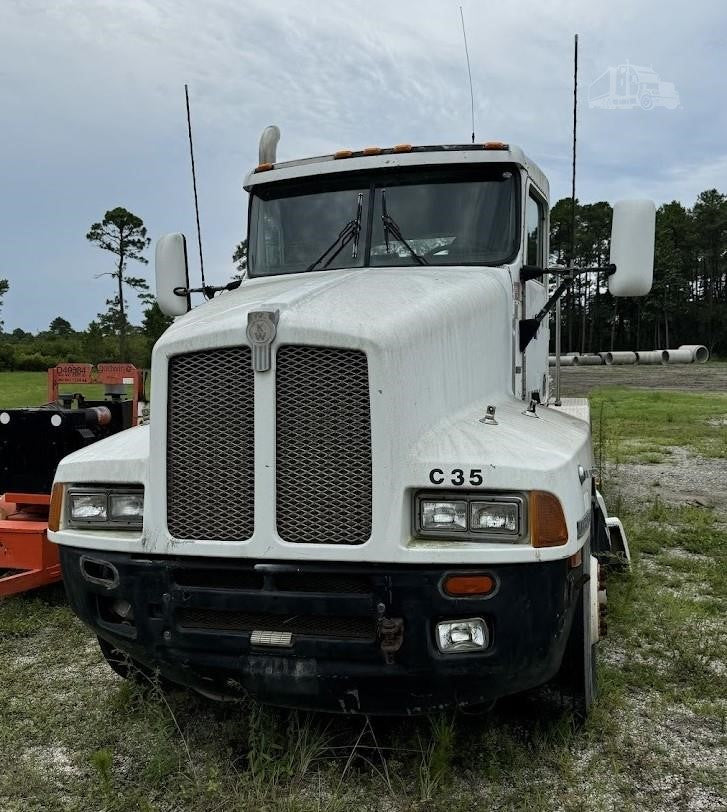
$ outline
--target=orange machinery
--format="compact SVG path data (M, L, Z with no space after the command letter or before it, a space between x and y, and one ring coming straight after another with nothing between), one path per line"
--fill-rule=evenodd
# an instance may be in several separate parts
M63 456L138 423L139 396L143 391L142 371L129 364L98 364L96 370L89 364L61 364L48 370L48 404L37 408L0 409L0 495L0 529L0 597L15 594L62 580L57 548L46 537L51 486L57 464ZM58 387L63 384L103 384L107 390L103 400L90 400L77 393L61 394ZM132 386L130 398L125 395L128 384Z

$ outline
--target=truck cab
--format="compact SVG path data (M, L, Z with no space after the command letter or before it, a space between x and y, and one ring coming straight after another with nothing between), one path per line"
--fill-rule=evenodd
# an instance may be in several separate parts
M592 699L599 610L598 559L612 552L605 508L594 487L590 422L549 404L548 351L548 181L519 148L502 143L372 148L289 162L276 161L277 136L262 138L260 165L249 174L248 269L242 282L192 310L183 235L167 235L157 245L157 293L161 309L178 317L153 349L151 422L71 455L57 467L50 537L59 545L66 589L75 612L96 632L107 660L123 675L144 668L209 696L251 695L272 704L349 713L425 713L437 708L484 703L558 679L586 712ZM609 283L632 296L648 272L649 211L613 235L622 255ZM535 336L523 343L522 324L536 320ZM131 505L116 497L131 490L144 499Z

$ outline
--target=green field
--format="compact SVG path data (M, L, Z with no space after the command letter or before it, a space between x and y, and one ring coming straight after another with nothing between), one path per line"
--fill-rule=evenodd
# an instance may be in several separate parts
M48 400L47 382L48 377L46 372L0 372L0 408L15 408L44 405ZM88 385L68 384L59 386L59 392L79 392L88 399L103 399L103 386L96 384Z
M511 698L484 715L446 714L426 719L382 720L305 714L267 709L254 703L216 704L184 692L164 693L156 683L140 688L117 678L103 662L92 635L66 607L62 591L55 588L0 603L0 808L4 812L119 811L300 810L526 810L530 812L612 810L717 810L727 808L727 633L724 626L727 603L727 506L676 505L655 496L645 502L628 489L617 492L612 483L627 474L639 476L634 464L669 463L677 444L701 468L725 466L725 397L618 389L593 393L594 436L599 443L609 505L625 520L634 558L632 572L609 580L609 635L599 648L600 695L591 718L580 730L556 698L544 692ZM0 379L0 402L11 396L17 404L42 396L43 375Z

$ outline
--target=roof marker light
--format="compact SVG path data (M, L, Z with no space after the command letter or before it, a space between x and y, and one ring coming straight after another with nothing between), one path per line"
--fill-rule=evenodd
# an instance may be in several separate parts
M271 170L274 168L274 164L270 163L261 163L256 167L255 172L257 173Z
M483 144L482 147L485 150L508 150L509 146L507 143L499 141L488 141Z
M334 159L342 159L351 157L353 154L353 150L343 149L334 153Z
M381 147L371 146L372 147L367 147L363 149L363 155L367 156L374 155L380 155L383 151Z
M393 153L404 153L412 151L412 144L398 144L393 147Z

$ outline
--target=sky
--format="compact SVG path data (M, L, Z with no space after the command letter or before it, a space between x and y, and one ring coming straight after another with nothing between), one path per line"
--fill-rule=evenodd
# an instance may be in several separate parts
M256 164L259 134L271 122L281 127L280 161L370 145L464 143L470 138L470 98L459 11L460 1L466 22L474 90L477 141L502 140L520 145L550 178L552 202L570 193L573 35L579 33L579 113L577 195L582 202L647 196L659 203L677 199L689 206L706 187L727 192L727 8L723 0L611 0L607 3L578 0L522 0L506 3L477 0L317 0L4 0L0 5L0 276L11 283L0 314L6 329L42 330L59 314L83 330L113 293L113 281L105 275L114 259L84 239L89 227L109 209L122 205L143 219L153 241L166 232L182 231L197 245L184 104L184 83L189 83L205 265L208 282L225 283L233 273L232 252L246 232L247 195L242 187L246 173ZM601 110L589 106L589 85L608 69L628 62L652 69L679 92L679 108ZM127 273L153 280L153 243L147 267L131 263ZM198 280L198 259L190 252L192 280ZM140 321L140 305L132 304L131 321Z

